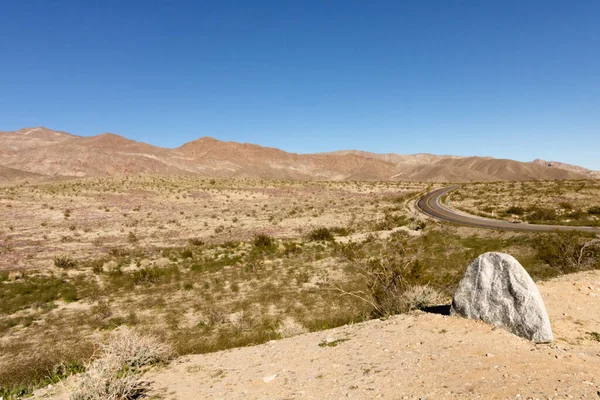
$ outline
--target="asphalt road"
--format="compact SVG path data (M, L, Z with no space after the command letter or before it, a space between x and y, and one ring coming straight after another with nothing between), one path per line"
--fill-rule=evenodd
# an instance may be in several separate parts
M460 187L458 186L453 186L435 190L427 194L416 203L418 209L425 214L436 219L457 224L474 227L520 231L548 232L549 231L579 231L596 233L600 233L600 229L593 227L550 225L544 225L521 223L513 223L505 221L484 218L456 211L443 204L441 198L448 193Z

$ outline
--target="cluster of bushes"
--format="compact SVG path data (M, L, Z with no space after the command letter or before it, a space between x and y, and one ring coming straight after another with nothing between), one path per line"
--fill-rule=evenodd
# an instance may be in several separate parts
M334 241L334 236L331 230L327 228L323 227L322 228L318 228L314 229L308 233L307 238L310 241Z
M600 268L600 239L594 239L577 233L567 232L562 233L543 234L536 237L533 241L533 245L536 249L538 259L546 264L558 274L570 273L595 268Z
M515 215L522 216L527 220L533 222L550 222L568 219L573 220L578 220L585 219L589 215L600 215L600 206L594 206L587 209L587 211L576 209L570 202L561 202L559 205L560 209L538 206L533 206L526 208L514 205L507 208L504 212L505 216Z
M600 215L600 206L593 206L588 209L588 213L591 215Z
M72 282L68 282L63 279L50 276L48 277L38 276L40 277L30 277L3 286L0 292L0 311L2 314L9 315L21 309L28 308L35 305L44 305L57 300L62 300L68 302L76 301L79 297L76 285Z

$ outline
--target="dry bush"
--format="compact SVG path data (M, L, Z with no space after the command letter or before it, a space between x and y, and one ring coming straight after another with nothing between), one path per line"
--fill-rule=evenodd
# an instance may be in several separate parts
M144 366L167 361L173 357L174 351L170 346L162 342L156 336L143 335L127 327L122 327L112 333L109 341L100 345L101 356L89 363L85 372L80 378L76 386L72 391L70 396L71 400L113 400L132 399L140 397L147 388L147 382L142 381L137 374L140 368Z
M150 335L143 335L132 329L127 327L121 327L113 332L110 340L106 343L101 345L101 350L104 357L114 357L121 366L137 369L143 366L167 361L174 356L173 349L167 344L160 341L157 337Z
M391 315L409 311L404 294L409 287L404 276L409 273L413 264L417 261L415 254L405 248L405 246L398 242L392 243L388 242L383 245L377 257L366 257L350 249L344 254L356 270L364 279L367 290L350 292L334 285L334 289L338 291L343 295L348 295L362 300L370 305L373 309L373 316L378 317Z
M77 387L70 395L70 400L110 400L133 399L139 397L146 389L148 385L144 382L139 380L137 376L130 374L126 374L120 373L121 368L117 360L113 357L104 357L93 362L88 368L86 372L82 375Z
M408 310L423 309L427 307L443 304L445 298L441 293L428 285L415 285L409 287L403 292L402 297L405 303L405 308Z
M309 331L303 325L299 323L294 319L290 317L287 317L280 323L276 331L282 338L286 338L295 336L303 334Z

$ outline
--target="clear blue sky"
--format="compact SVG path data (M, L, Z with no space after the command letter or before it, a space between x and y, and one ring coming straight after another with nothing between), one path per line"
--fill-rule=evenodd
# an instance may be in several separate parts
M600 170L600 1L450 1L284 1L91 1L1 1L0 7L0 131L41 125L82 135L92 135L108 131L161 146L174 147L202 136L273 146L298 153L352 148L378 152L486 155L527 161L537 157L574 163Z

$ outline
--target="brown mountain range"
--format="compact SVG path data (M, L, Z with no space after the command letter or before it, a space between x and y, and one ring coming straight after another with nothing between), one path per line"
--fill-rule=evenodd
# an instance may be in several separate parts
M169 149L131 140L118 135L108 133L90 137L83 137L42 127L34 128L25 128L15 132L0 132L0 180L28 179L43 176L76 177L133 174L197 174L214 177L239 177L269 179L310 180L401 180L445 182L520 180L587 179L600 177L600 173L583 168L562 163L537 160L527 163L510 160L476 157L439 156L428 154L403 155L395 154L378 154L360 151L341 151L329 153L307 154L290 153L277 149L247 143L225 142L206 137L187 143L177 149Z

